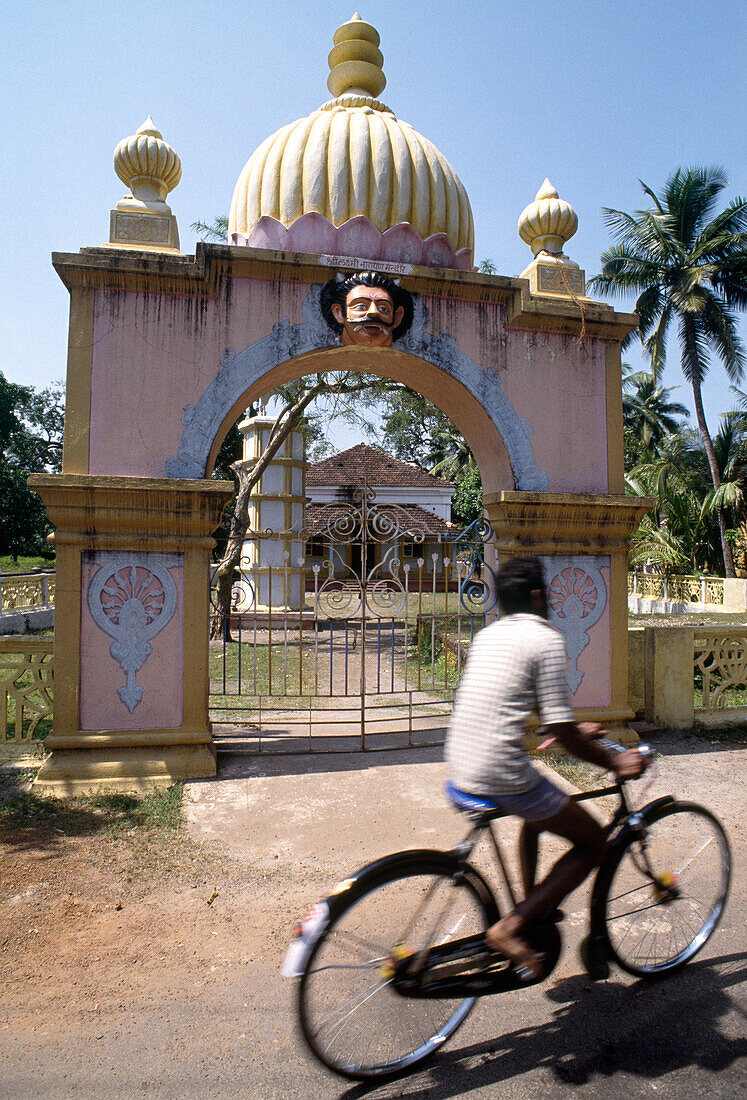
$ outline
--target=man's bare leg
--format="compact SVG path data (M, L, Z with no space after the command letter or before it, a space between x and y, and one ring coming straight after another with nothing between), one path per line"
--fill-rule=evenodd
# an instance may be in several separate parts
M541 972L541 961L520 934L523 927L557 905L585 879L592 869L601 862L606 848L606 834L597 821L576 803L570 801L559 813L541 822L532 823L527 832L550 832L570 841L574 846L557 861L543 881L529 892L524 901L487 931L486 942L490 948L505 955L526 973L528 980L538 977ZM526 872L531 870L531 836L527 834L528 854ZM522 877L526 874L522 862Z
M538 857L539 834L541 830L535 824L524 821L522 824L519 839L519 860L524 899L528 896L535 886Z

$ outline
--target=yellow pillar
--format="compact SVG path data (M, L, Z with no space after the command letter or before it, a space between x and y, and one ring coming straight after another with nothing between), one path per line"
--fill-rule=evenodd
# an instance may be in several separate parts
M656 725L682 730L691 730L694 720L693 662L694 648L694 629L685 627L645 627L644 632L644 695L646 720Z
M51 752L37 777L36 786L60 793L75 793L102 785L123 790L216 774L208 707L209 563L214 531L233 486L225 482L40 473L29 481L42 498L53 526L57 558L54 727L45 744Z

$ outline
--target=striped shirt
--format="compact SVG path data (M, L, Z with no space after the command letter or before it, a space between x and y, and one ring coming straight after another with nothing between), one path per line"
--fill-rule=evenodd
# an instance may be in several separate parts
M457 695L446 742L446 755L452 782L460 789L473 794L496 798L530 791L540 781L540 775L530 764L522 745L527 718L537 712L543 725L573 721L566 680L566 650L561 633L539 616L521 613L504 617L482 630L474 640Z

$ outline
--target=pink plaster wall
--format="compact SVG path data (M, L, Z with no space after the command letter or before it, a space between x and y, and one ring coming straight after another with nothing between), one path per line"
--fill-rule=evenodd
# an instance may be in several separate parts
M235 278L213 299L201 301L184 296L112 291L97 292L95 303L91 412L90 473L164 477L166 460L176 454L183 428L180 415L187 404L195 404L220 369L219 357L228 345L238 352L269 333L277 320L287 316L293 324L303 320L301 309L309 284ZM531 443L538 466L549 474L549 491L602 492L607 490L605 375L604 344L590 339L580 351L574 337L557 334L504 332L500 306L443 299L426 299L432 333L444 331L453 337L459 350L500 378L501 385L519 416L527 418L533 429Z
M86 595L91 580L98 567L95 561L84 560L82 566L82 585L80 655L80 729L86 731L125 730L140 730L181 727L182 721L183 616L183 567L173 567L170 571L177 588L177 607L172 619L150 642L153 651L136 675L136 683L144 688L143 698L131 714L117 693L117 689L126 683L126 674L110 655L109 648L114 640L95 623L89 610Z
M587 340L584 352L579 350L574 336L548 333L515 333L508 334L507 357L510 366L504 378L504 389L517 413L528 419L533 428L531 442L537 465L549 475L548 492L601 493L608 491L605 346L601 340Z
M228 345L239 351L270 332L275 321L287 315L294 321L301 321L301 304L309 289L303 284L279 285L260 280L234 279L229 294L205 301L178 295L160 295L108 290L96 293L94 309L94 345L91 398L90 473L164 478L166 460L176 454L183 428L180 415L187 404L195 404L220 369L219 357Z

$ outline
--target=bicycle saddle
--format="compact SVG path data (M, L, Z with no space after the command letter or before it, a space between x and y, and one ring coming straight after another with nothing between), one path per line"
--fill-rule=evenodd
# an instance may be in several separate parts
M506 811L497 803L491 799L462 791L449 781L444 784L444 789L447 797L460 812L466 813L472 817L479 817L485 815L496 816L506 816Z

